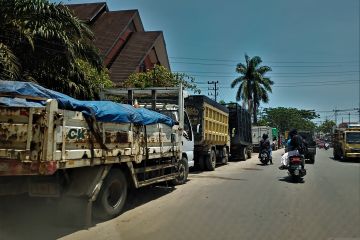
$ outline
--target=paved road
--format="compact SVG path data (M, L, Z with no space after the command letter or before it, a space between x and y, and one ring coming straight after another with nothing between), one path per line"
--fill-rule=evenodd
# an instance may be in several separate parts
M11 227L0 224L0 238L5 235L7 240L15 236L20 240L23 235L30 239L48 239L61 238L69 240L88 239L144 239L148 240L157 239L294 239L360 239L360 162L339 162L330 158L332 151L318 150L315 165L306 165L308 172L303 183L293 183L288 179L286 171L278 171L279 161L275 161L275 165L261 166L255 156L245 162L232 162L225 166L220 166L213 172L190 173L189 177L190 181L185 184L174 189L163 186L145 188L137 190L131 194L129 204L126 211L119 217L110 221L99 223L87 230L51 226L46 228L40 221L34 229L34 222L27 220L28 225L24 226L23 220L14 227L14 233ZM278 159L283 150L274 152L274 159ZM36 229L42 229L42 234Z

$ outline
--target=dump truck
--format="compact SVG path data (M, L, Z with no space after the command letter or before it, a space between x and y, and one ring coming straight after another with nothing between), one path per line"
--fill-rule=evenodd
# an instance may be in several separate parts
M339 160L356 159L360 159L360 124L349 124L349 125L343 128L337 128L334 130L333 137L333 156L334 158Z
M0 196L27 194L32 197L42 197L63 199L68 197L73 198L83 199L87 210L87 216L91 216L91 209L98 216L105 219L113 218L121 213L127 197L127 190L132 187L137 188L160 182L168 181L174 184L180 184L185 183L187 176L187 162L183 157L181 139L184 125L183 114L183 101L177 102L177 109L172 111L177 117L176 121L166 115L143 108L135 108L128 104L121 104L110 101L79 101L57 92L49 90L33 83L23 82L0 81ZM177 93L178 99L182 99L182 88ZM154 106L158 103L153 101Z
M229 111L226 107L203 95L192 95L185 98L185 108L190 120L192 126L192 130L194 134L194 156L195 164L202 170L207 170L214 171L217 163L227 164L229 158L230 150L229 127Z
M229 114L229 121L230 143L230 153L231 151L230 158L233 160L246 160L247 158L251 158L252 150L252 145L251 122L251 116L249 112L236 103L225 103L224 106L228 108Z

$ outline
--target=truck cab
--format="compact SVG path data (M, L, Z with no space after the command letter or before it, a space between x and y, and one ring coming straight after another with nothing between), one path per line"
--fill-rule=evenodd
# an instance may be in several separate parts
M341 128L335 129L334 135L333 138L333 155L335 159L345 160L346 159L360 159L360 126L351 126L351 125L347 128Z

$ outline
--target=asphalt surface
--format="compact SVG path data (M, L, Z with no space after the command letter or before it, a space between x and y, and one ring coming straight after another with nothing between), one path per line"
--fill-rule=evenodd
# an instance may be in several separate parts
M360 239L360 162L339 162L331 158L332 150L318 150L314 165L306 164L307 172L303 182L295 183L287 176L287 171L278 169L281 150L273 152L274 165L262 166L255 155L247 161L231 162L227 165L218 167L212 172L191 172L188 183L174 188L163 186L154 186L136 190L131 193L124 213L115 219L105 222L98 222L88 229L75 228L64 223L51 224L53 219L44 206L33 205L32 210L19 208L16 214L10 209L0 211L0 239L53 239L60 238L69 240L88 239L144 239L148 240L157 239L263 239ZM36 214L39 207L43 208L44 216Z

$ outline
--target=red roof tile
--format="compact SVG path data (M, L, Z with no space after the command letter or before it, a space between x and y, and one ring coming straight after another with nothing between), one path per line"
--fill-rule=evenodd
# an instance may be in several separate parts
M154 46L156 42L162 35L162 31L158 31L154 32L136 32L132 33L131 37L114 62L109 69L111 78L113 82L117 85L122 82L126 80L130 74L136 72L136 68L141 64L144 59Z
M78 4L74 4L64 5L67 6L70 10L74 11L75 15L80 19L87 22L91 22L101 11L108 11L107 6L105 2L101 2L97 3L92 3Z
M115 43L131 22L133 18L137 13L137 10L130 10L128 11L113 11L102 14L91 27L94 33L95 38L94 43L99 49L102 56L105 57L110 49L112 48Z

